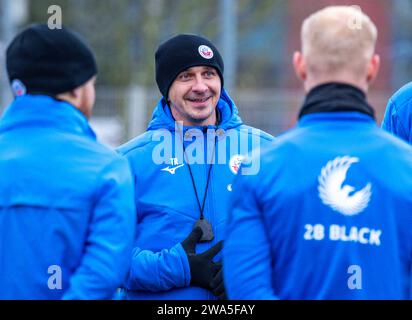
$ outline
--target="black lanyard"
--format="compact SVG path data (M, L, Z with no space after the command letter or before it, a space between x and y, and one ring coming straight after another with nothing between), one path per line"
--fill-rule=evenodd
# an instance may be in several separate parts
M194 178L189 161L188 160L185 146L183 141L183 147L184 155L189 171L193 187L198 205L200 213L200 219L203 220L204 218L204 209L208 191L209 181L210 183L211 172L213 167L213 163L210 164L208 171L207 180L205 188L203 200L201 205ZM215 136L214 146L211 161L212 162L214 157L216 146L217 137ZM206 160L207 162L207 158L206 156Z

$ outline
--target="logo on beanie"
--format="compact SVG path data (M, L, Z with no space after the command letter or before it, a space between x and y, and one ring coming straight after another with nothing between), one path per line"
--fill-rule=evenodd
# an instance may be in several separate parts
M211 48L205 45L200 45L198 49L199 53L203 58L208 59L212 59L214 55L214 54Z
M11 85L14 96L18 97L26 94L26 88L22 82L20 80L16 79L12 81Z

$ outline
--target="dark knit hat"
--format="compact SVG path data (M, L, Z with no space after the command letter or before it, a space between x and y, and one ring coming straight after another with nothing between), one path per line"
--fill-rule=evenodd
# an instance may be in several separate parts
M182 34L172 38L160 45L155 54L156 72L156 80L159 90L167 100L170 87L179 73L189 68L196 66L209 66L214 67L217 71L221 80L222 88L224 83L223 79L224 65L222 57L216 47L208 40L200 36L194 35Z
M17 35L8 47L6 55L6 62L8 75L15 95L21 95L25 93L32 93L54 95L72 90L80 86L97 74L97 65L93 54L91 50L83 40L78 35L66 28L50 30L46 24L35 24L30 26Z

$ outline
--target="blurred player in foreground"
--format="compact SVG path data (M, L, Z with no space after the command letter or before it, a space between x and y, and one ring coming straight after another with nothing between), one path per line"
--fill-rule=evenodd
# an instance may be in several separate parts
M304 21L302 29L302 51L294 54L295 71L303 83L307 96L300 113L297 127L277 139L270 151L261 154L261 170L256 176L238 176L233 187L234 197L224 249L224 279L230 299L409 299L411 290L412 214L412 147L378 128L374 119L374 112L367 102L366 93L379 68L379 58L375 53L376 27L368 17L353 7L335 6L318 11ZM360 19L360 28L353 28L353 19Z

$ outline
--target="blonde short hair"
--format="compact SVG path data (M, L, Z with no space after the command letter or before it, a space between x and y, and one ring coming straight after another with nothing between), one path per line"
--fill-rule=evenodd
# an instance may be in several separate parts
M363 13L359 8L352 6L329 6L309 16L303 23L301 32L302 52L307 62L307 70L315 75L338 74L341 72L348 72L357 74L366 71L368 61L370 60L375 52L375 46L377 38L377 30L375 25L368 16Z

